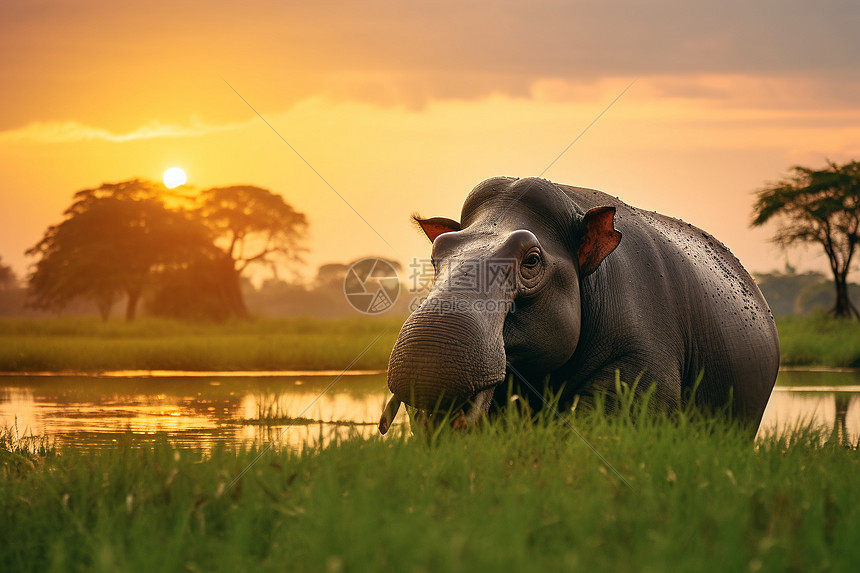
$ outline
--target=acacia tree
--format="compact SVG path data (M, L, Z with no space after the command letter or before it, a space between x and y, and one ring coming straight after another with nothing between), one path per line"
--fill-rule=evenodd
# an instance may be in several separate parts
M75 298L86 298L96 302L102 318L106 320L114 303L124 294L126 298L126 320L133 321L142 294L156 272L172 266L186 264L189 259L213 249L207 230L181 210L169 210L161 199L166 190L162 185L137 179L80 191L75 194L73 203L64 213L63 222L48 228L42 240L26 253L38 258L29 276L29 306L60 311Z
M278 262L297 262L303 250L302 242L305 237L308 223L305 215L297 211L280 196L266 189L249 185L209 188L201 193L197 216L214 234L215 242L223 255L220 260L218 275L225 281L223 293L233 316L245 317L249 315L241 290L241 275L251 264L268 265L277 273Z
M779 223L773 241L784 248L799 243L811 243L820 245L826 253L834 280L836 292L836 299L832 314L838 317L851 317L860 318L860 314L848 297L848 275L855 250L860 237L860 162L848 162L842 166L830 161L825 169L817 170L796 166L791 169L789 176L758 191L753 213L752 226L760 226L774 219Z

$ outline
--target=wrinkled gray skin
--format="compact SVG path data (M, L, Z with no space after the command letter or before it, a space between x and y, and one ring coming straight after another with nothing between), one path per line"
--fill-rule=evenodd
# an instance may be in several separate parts
M427 301L406 320L390 357L388 384L394 395L379 427L384 433L402 401L424 411L463 407L470 422L488 411L495 392L495 404L504 403L506 372L518 372L541 392L547 379L554 392L563 387L562 400L569 402L575 394L587 399L598 390L613 392L616 371L629 383L642 373L639 389L655 384L652 407L669 411L682 405L700 372L705 375L694 397L700 407L718 409L729 404L735 418L757 429L774 384L779 362L779 344L772 314L753 280L722 242L694 226L660 214L638 210L602 192L557 184L541 179L492 178L474 188L465 201L459 223L445 219L417 220L433 242L433 259L438 273ZM508 280L487 280L484 272L476 272L476 261L490 261L509 270ZM530 403L540 405L540 399L530 395Z

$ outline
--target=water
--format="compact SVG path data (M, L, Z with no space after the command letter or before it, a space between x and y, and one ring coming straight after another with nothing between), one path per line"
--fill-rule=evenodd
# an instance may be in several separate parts
M0 427L16 428L19 435L45 435L59 446L104 447L126 441L131 437L136 441L154 440L162 432L175 445L207 449L219 442L234 445L261 445L273 441L297 448L356 432L366 436L374 432L388 392L384 374L347 375L336 380L338 373L255 376L190 374L185 376L123 376L119 374L98 377L80 376L0 376ZM302 419L266 425L248 421L260 418L261 414Z
M115 373L104 376L0 376L0 427L12 428L17 435L47 436L58 446L101 448L128 441L146 442L163 433L173 444L207 450L219 442L229 445L264 445L273 441L296 449L352 434L373 435L388 392L384 373L368 373L338 377L337 373L301 373L291 375L234 373L171 375L166 372L147 377L139 373ZM860 437L860 372L785 371L781 372L760 428L759 435L807 423L837 431L853 443ZM267 414L301 420L265 425L248 421ZM404 423L402 410L395 423Z
M808 424L836 432L842 443L857 443L860 438L860 371L828 371L800 370L798 371L781 371L765 412L759 432L759 436L767 433L780 432L798 425Z

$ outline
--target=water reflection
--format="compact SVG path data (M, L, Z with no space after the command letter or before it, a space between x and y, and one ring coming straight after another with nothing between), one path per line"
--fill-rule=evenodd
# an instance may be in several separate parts
M211 377L152 377L139 378L66 376L58 377L0 377L0 426L17 429L20 435L28 433L50 436L60 446L103 447L133 438L143 442L154 440L157 434L164 433L177 445L208 449L216 443L259 445L275 440L295 448L327 442L334 436L344 437L354 433L369 435L373 432L387 394L385 374L343 376L325 395L320 395L337 376L231 377L227 379ZM251 422L262 414L275 413L282 418L304 418L296 422L277 420L269 425Z
M47 435L60 446L101 448L130 440L147 443L163 432L177 446L207 449L220 442L230 445L262 445L274 441L298 449L310 445L324 444L336 437L376 435L376 424L388 393L384 373L354 375L341 378L321 397L338 373L277 376L270 372L263 376L166 376L113 376L95 377L65 376L0 376L0 427L17 428L18 434ZM856 443L860 437L860 374L853 372L782 372L760 427L759 436L807 424L828 429L840 443ZM254 420L261 417L269 419L266 425ZM403 423L403 411L396 423Z
M860 372L852 371L785 371L780 373L777 384L767 406L758 436L774 433L781 433L796 427L810 426L814 428L822 428L826 431L832 433L832 439L844 445L856 444L860 438Z

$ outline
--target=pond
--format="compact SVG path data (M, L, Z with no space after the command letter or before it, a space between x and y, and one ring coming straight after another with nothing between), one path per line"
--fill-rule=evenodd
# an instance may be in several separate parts
M96 376L0 376L0 428L8 428L17 436L46 436L57 446L100 448L131 440L142 443L162 434L174 445L207 450L217 443L229 445L264 445L273 441L297 449L342 435L373 435L388 392L384 373L360 373L341 376L337 372L269 373L131 373ZM782 371L769 403L758 435L808 423L838 431L839 435L855 443L860 435L860 372ZM402 409L396 423L405 423ZM268 424L260 424L260 418L270 419Z

